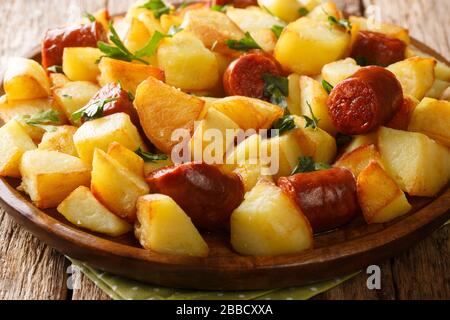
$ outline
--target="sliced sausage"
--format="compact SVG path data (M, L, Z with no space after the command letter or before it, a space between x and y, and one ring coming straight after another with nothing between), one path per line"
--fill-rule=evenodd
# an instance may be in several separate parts
M376 66L370 66L359 69L353 76L337 84L331 92L327 102L329 113L333 123L340 133L351 135L365 134L390 121L397 112L403 102L403 94L401 85L393 73L384 68Z
M107 41L107 33L102 24L97 21L91 23L79 26L73 26L48 30L44 38L42 45L42 64L44 68L56 65L60 66L62 63L64 48L69 47L97 47L97 41Z
M366 31L360 31L352 48L351 57L357 60L363 60L366 65L370 65L387 66L391 64L405 59L406 44L402 41L398 39L389 37L381 33Z
M299 207L308 219L315 233L330 230L346 224L355 218L360 213L356 190L356 182L354 176L349 170L342 168L334 168L332 169L298 174L288 177L283 177L278 180L278 185Z
M269 56L261 53L251 53L240 57L231 63L224 74L223 81L226 94L230 96L244 96L261 99L264 99L264 84L263 74L281 75L281 68L276 60Z
M186 213L192 220L194 224L199 228L212 231L228 230L230 217L234 209L238 207L243 200L244 194L244 188L240 177L236 174L221 171L218 167L201 163L188 163L165 168L152 172L146 179L150 187L151 192L156 193L160 193L171 197Z
M113 114L122 112L128 114L132 122L139 128L140 124L139 118L130 96L128 92L122 89L121 85L116 83L110 83L101 88L88 104L98 103L100 101L109 100L113 100L103 105L103 115L105 116ZM83 122L86 120L82 118L81 121Z
M217 5L233 5L233 7L240 8L245 8L249 6L258 6L258 1L256 0L214 0L213 3Z

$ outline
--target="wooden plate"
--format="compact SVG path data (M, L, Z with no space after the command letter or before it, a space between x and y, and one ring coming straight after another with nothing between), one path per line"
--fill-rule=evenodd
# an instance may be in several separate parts
M54 210L42 211L33 206L27 197L16 190L18 180L0 178L0 204L12 217L44 242L66 255L85 262L96 268L115 274L152 284L171 287L211 290L245 290L268 289L302 285L351 273L394 256L416 243L444 224L450 217L450 190L449 186L435 199L417 198L411 199L414 208L410 214L386 224L374 225L366 225L361 217L344 227L315 237L315 249L298 254L272 257L245 257L234 253L226 236L206 234L205 238L211 249L210 257L204 259L172 256L159 254L142 249L131 234L121 238L110 238L86 232L71 224ZM444 58L422 43L413 40L413 44L419 49L449 64ZM40 56L37 50L28 56L39 61Z

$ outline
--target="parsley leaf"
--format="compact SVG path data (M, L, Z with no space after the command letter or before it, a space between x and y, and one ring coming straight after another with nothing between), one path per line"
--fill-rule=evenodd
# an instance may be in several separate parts
M77 121L83 118L86 122L87 121L103 117L103 113L105 106L109 103L117 101L119 99L116 97L112 98L95 100L89 103L84 107L79 110L72 113L71 118L73 121Z
M221 12L226 12L229 7L229 5L212 5L211 8L211 10Z
M53 131L57 129L53 124L59 123L60 119L59 115L60 115L58 111L51 109L49 110L42 110L37 113L33 115L24 115L17 118L20 121L32 126L38 127L43 129L47 131Z
M279 38L284 28L284 26L277 25L273 25L271 29L277 38Z
M154 163L154 162L162 160L167 160L168 158L168 156L164 154L155 154L148 152L143 151L140 147L134 152L139 156L146 162Z
M278 105L284 108L287 108L287 103L286 98L289 94L289 80L285 77L277 76L267 73L262 76L265 84L263 93L266 98L269 98L271 103Z
M307 105L310 111L311 117L309 117L305 115L303 115L303 117L306 121L305 129L311 127L312 129L316 129L320 120L321 119L316 118L312 110L312 108L309 102L307 100Z
M166 6L166 4L161 0L149 0L139 8L144 8L152 11L155 18L158 19L164 14L166 14L170 12L170 7Z
M298 13L300 14L300 17L303 17L309 14L309 10L305 7L302 7L298 9Z
M277 135L281 135L286 132L296 128L296 123L295 125L294 117L291 115L285 115L273 123L273 129L275 129L279 130Z
M128 98L130 101L134 101L135 99L135 97L131 91L129 91L127 92Z
M362 56L359 56L355 58L355 60L359 66L368 66L369 64L366 57Z
M86 14L84 14L86 18L89 18L87 19L91 22L96 22L96 20L95 16L87 12L84 13Z
M252 37L249 32L245 32L245 37L239 40L233 40L231 39L226 41L227 46L231 49L239 51L247 51L253 49L261 49L261 48Z
M54 73L62 73L63 71L63 70L62 66L56 65L54 65L49 67L48 66L47 71Z
M329 95L330 93L333 89L334 88L330 83L325 80L322 80L322 86Z
M162 39L166 37L167 36L163 34L158 31L155 31L153 35L149 41L142 49L138 50L135 54L136 57L140 58L145 56L150 57L148 56L153 56L156 52L159 43Z
M315 163L312 157L301 157L300 156L298 165L295 167L291 174L292 175L294 175L300 173L304 173L317 171L330 169L331 167L330 165L323 163Z
M345 29L346 32L350 33L352 27L350 21L346 19L337 19L336 17L329 15L328 17L328 21L332 27L333 26L335 25L344 29Z

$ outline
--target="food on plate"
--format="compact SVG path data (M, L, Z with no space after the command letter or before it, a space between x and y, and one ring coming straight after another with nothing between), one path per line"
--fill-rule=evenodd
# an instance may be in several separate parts
M313 239L312 230L308 220L302 212L286 194L272 182L263 179L246 195L244 200L239 207L234 210L231 216L231 243L234 249L240 254L254 256L265 256L297 253L309 249L313 247Z
M66 154L55 151L51 151L35 149L25 152L22 156L20 164L20 171L22 178L21 189L26 192L37 207L43 209L56 207L74 190L80 186L89 186L91 175L90 168L82 162L79 158Z
M449 128L450 120L450 101L438 100L430 98L425 98L417 105L412 114L408 129L410 131L422 133L448 147L450 147L450 132Z
M244 188L241 179L234 173L227 172L215 166L205 164L189 163L161 169L151 173L146 179L150 187L150 192L164 194L171 197L186 213L192 220L194 224L199 228L212 231L225 230L229 229L229 218L232 212L242 201L244 194Z
M134 152L117 142L112 142L109 146L107 153L109 156L134 173L139 176L144 177L144 166L145 164L143 159L135 152Z
M370 144L361 146L355 149L350 152L346 153L335 162L334 167L340 167L349 169L353 174L357 178L362 171L373 161L381 163L381 157L378 150L374 144Z
M335 86L331 92L328 101L329 110L332 122L339 132L350 135L365 134L390 121L401 106L403 99L402 87L393 73L381 67L375 66L370 66L359 69L354 75Z
M223 83L226 94L230 96L245 96L265 100L269 98L265 94L266 81L265 75L280 76L282 72L281 68L278 63L273 57L259 53L250 53L240 57L232 62L228 67L223 77Z
M408 127L411 120L412 115L417 105L419 104L419 100L412 96L406 94L400 107L397 111L393 118L386 124L387 127L400 130L408 130Z
M33 60L21 58L11 58L5 72L3 83L5 92L9 100L23 100L45 98L50 95L50 83L42 66L37 62Z
M141 125L148 139L159 149L165 153L169 154L178 141L173 141L172 136L173 132L178 129L186 129L191 135L194 131L194 122L199 119L204 110L205 102L201 99L187 94L152 77L150 77L139 85L137 90L134 104L138 112Z
M304 214L308 219L315 233L330 230L346 224L355 218L360 213L356 190L356 181L351 171L343 168L332 168L332 169L296 174L289 177L283 177L278 180L278 186L288 195L290 199L296 203Z
M355 27L354 30L357 31L367 31L380 33L391 38L395 38L401 40L406 44L409 45L410 43L409 31L406 29L396 25L384 22L377 21L373 18L369 18L353 16L349 16L349 22Z
M100 73L98 62L101 58L103 54L98 48L77 47L71 48L65 48L63 55L63 61L62 68L65 75L72 81L88 81L95 82Z
M62 66L63 60L64 49L68 47L91 47L96 48L98 41L107 41L107 35L106 31L100 22L96 21L86 24L66 27L48 30L45 35L42 45L42 64L45 70L46 69L53 66Z
M258 0L258 4L274 15L285 21L291 22L301 17L301 8L303 7L300 1L294 0ZM313 0L307 0L307 4L304 8L308 11L316 5L320 2Z
M109 155L99 149L95 149L92 165L92 172L91 189L96 198L112 212L121 218L133 224L136 219L136 203L138 198L149 193L149 189L143 177L136 174Z
M450 178L450 150L424 135L420 133L397 130L381 127L378 133L378 145L385 168L388 173L396 182L402 190L413 196L420 196L431 197L437 195L448 182Z
M357 64L355 60L351 58L346 58L344 59L329 63L323 66L321 73L323 79L329 83L333 86L335 86L339 83L348 78L358 71L361 67Z
M343 151L343 154L348 153L362 146L373 144L377 144L377 132L375 131L367 134L359 135L357 135L349 138L351 139L350 143L346 145Z
M271 181L271 175L269 174L267 166L262 165L259 163L256 164L243 164L239 165L235 168L233 172L239 175L243 183L245 193L250 192L262 178L266 180Z
M52 130L45 132L40 143L39 142L38 149L42 150L55 151L67 154L77 157L78 155L74 142L73 137L78 128L71 126L65 125L63 126L59 126Z
M145 147L137 129L133 124L127 114L123 113L116 113L111 115L85 122L77 131L74 136L75 145L79 156L87 165L91 165L94 152L96 148L106 151L112 142L117 142L132 150L136 150L140 147Z
M376 161L369 164L359 175L357 181L357 190L359 203L364 217L367 223L384 223L392 220L409 212L412 208L407 199L404 193L398 186L394 180L390 177Z
M387 36L379 32L363 31L359 31L353 44L350 56L358 61L362 62L365 65L376 65L385 67L405 59L406 43L401 40Z
M36 149L36 145L19 122L15 120L11 120L0 128L0 136L2 137L0 140L0 176L17 177L17 178L21 177L19 168L22 155L27 151Z
M132 226L112 213L96 199L88 187L80 186L69 195L64 201L60 203L57 209L65 218L77 227L84 228L94 232L100 233L115 237L120 236L131 231L132 230Z
M208 256L209 250L208 246L194 225L189 217L179 206L176 202L166 195L158 194L151 194L139 198L137 205L138 209L137 216L137 221L135 227L135 234L142 246L147 249L164 254L179 255L195 257L204 257Z

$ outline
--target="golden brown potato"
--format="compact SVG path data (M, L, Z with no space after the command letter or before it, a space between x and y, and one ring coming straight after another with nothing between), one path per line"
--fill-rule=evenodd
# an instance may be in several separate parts
M309 11L313 10L316 5L320 4L320 0L309 0L300 2L296 0L258 0L258 4L259 4L261 8L267 8L268 11L283 20L289 22L299 19L301 15L299 10L303 7Z
M425 95L427 97L436 99L440 99L445 91L450 87L450 82L444 81L437 78L436 78L432 86L427 92Z
M311 19L328 22L327 21L329 16L333 16L337 19L342 19L343 15L341 11L339 10L334 2L329 1L327 2L323 2L308 13L307 17Z
M192 34L187 32L181 32L172 37L164 39L160 44L157 54L158 62L158 67L165 71L166 83L173 86L189 92L212 89L218 85L219 80L219 71L217 59L213 53L206 48L201 41Z
M101 73L98 80L101 86L103 86L109 83L121 83L123 89L132 93L135 95L138 85L148 78L153 77L164 82L164 72L158 68L152 66L141 64L128 62L107 58L103 58L99 64L100 71Z
M409 131L420 132L432 138L449 147L450 147L450 101L438 100L430 98L424 98L414 110L408 129Z
M122 235L131 231L132 230L132 226L112 213L97 200L88 187L80 186L69 195L56 209L70 222L78 227L90 230L91 231L104 234L115 237Z
M78 128L71 126L58 126L55 131L46 132L43 136L42 140L38 146L40 150L56 151L78 157L78 153L77 153L73 138L74 135Z
M87 165L91 165L94 152L96 148L106 151L112 142L117 142L130 149L131 150L136 150L144 145L136 127L132 123L129 116L124 113L118 113L86 122L78 129L74 136L74 140L77 151L80 157Z
M297 115L301 116L301 102L300 79L300 75L294 73L288 76L289 90L289 94L287 98L286 99L288 106L288 110L290 114Z
M410 42L409 31L406 29L396 25L388 23L376 21L363 17L350 16L349 20L353 26L357 26L356 31L367 31L378 32L387 35L387 36L401 40L407 44L411 43Z
M365 219L368 224L377 223L384 223L392 220L409 212L412 208L403 192L394 181L382 168L377 162L372 162L359 174L357 181L357 189L358 199Z
M50 95L50 83L47 77L46 72L40 64L33 60L22 58L12 58L9 62L4 77L4 88L5 92L8 97L8 100L27 100L32 99L45 98Z
M11 120L0 128L0 176L21 177L19 169L21 158L24 152L35 149L36 145L23 128L21 124L15 120Z
M159 194L153 194L138 198L138 205L137 221L135 227L135 233L142 246L147 249L160 253L165 254L198 257L204 257L208 256L209 250L208 246L188 216L170 197Z
M323 66L333 61L341 59L346 53L350 44L351 37L347 32L336 27L330 27L328 22L313 20L305 17L289 24L282 33L275 47L275 57L286 71L307 75L315 75L320 73Z
M375 145L372 144L368 145L363 145L348 153L346 153L335 162L334 167L341 167L349 169L355 177L358 177L361 172L373 161L381 163L381 157Z
M143 48L148 42L151 38L154 32L150 32L146 26L143 22L136 18L132 18L130 24L128 31L125 37L124 44L131 52L135 52ZM157 66L157 59L156 55L149 57L143 57L141 58L154 66Z
M340 82L353 75L357 71L362 67L358 66L355 60L351 58L345 58L347 59L340 60L333 62L327 64L323 66L321 73L323 79L330 83L332 86L336 86Z
M117 161L122 165L127 168L134 173L139 176L144 176L144 160L134 152L117 142L112 142L109 146L107 153L109 156Z
M387 69L394 73L397 78L400 82L402 86L404 94L408 94L414 96L416 99L421 100L432 86L435 79L434 70L436 63L436 59L428 58L413 57L390 65Z
M142 127L150 141L160 150L167 154L171 153L172 147L178 143L178 141L172 141L171 138L174 131L178 129L187 129L192 136L194 129L194 121L198 120L204 109L205 102L198 98L184 93L152 77L150 77L139 86L136 93L135 103L140 119Z
M259 256L268 256L297 253L313 247L313 237L311 227L307 219L300 210L281 189L271 182L262 179L250 192L246 194L244 202L234 211L231 217L231 242L235 250L239 253L244 255Z
M434 196L448 183L450 176L450 150L421 133L409 132L381 127L378 133L378 145L384 166L389 175L395 180L402 190L413 196Z
M344 155L345 153L349 153L354 150L355 150L359 147L377 143L377 136L378 138L377 132L371 132L371 133L360 135L353 136L353 137L352 141L348 144L344 150Z
M37 150L28 151L23 154L20 166L20 172L22 176L22 188L28 194L35 205L42 209L57 207L70 193L80 186L89 186L90 180L90 168L83 163L80 159L66 154L55 151Z
M65 85L71 81L63 74L61 73L51 73L50 72L49 77L51 83L51 87L52 91L57 88L63 87Z
M100 72L98 64L98 61L103 54L100 50L96 48L80 47L74 47L72 48L65 48L63 56L63 71L66 76L72 81L87 81L96 82Z
M239 175L244 185L244 189L246 193L251 191L256 185L261 178L267 180L272 181L272 178L270 174L268 174L268 168L259 164L243 164L238 166L233 172Z
M136 204L139 197L149 193L149 188L143 177L137 175L124 166L100 149L95 149L94 157L92 167L93 167L92 174L91 189L96 198L112 212L121 218L133 224L136 219Z
M435 78L444 81L450 82L450 66L440 61L437 61L437 63L435 67ZM410 47L407 47L406 52L406 58L417 57L435 58L430 55L414 48L414 49Z

